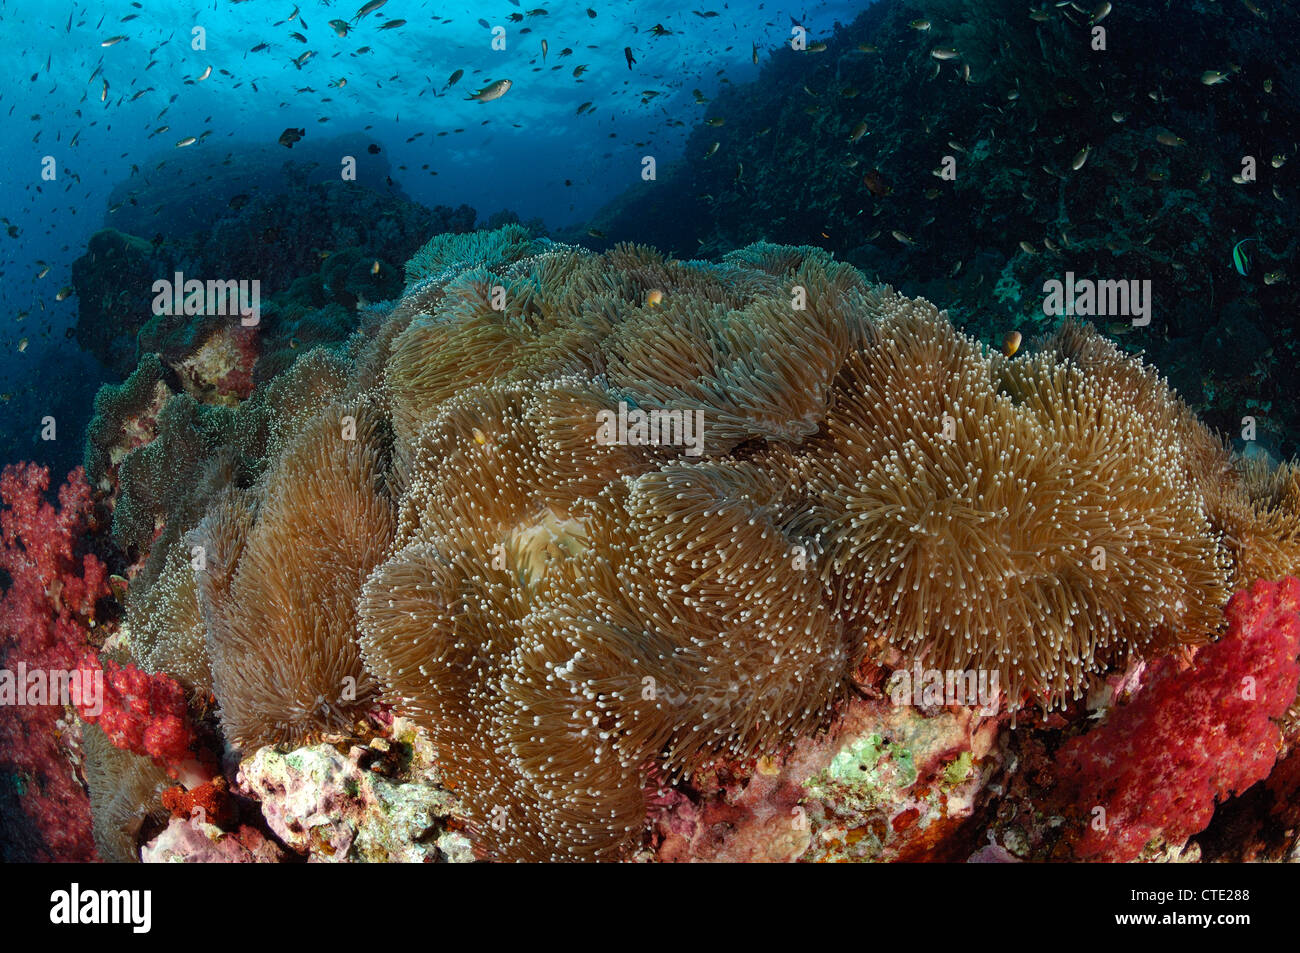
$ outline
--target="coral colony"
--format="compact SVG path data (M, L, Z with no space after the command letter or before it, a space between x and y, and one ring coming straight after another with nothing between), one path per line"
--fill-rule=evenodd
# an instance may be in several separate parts
M798 42L746 89L725 91L730 127L712 110L668 181L689 181L705 212L690 221L645 223L663 242L623 239L645 212L640 191L607 206L603 230L553 231L506 213L477 228L471 207L424 209L394 191L312 180L308 155L318 131L294 125L266 144L286 181L228 197L213 222L151 239L141 190L71 268L81 316L67 335L117 376L98 390L77 468L13 462L0 469L0 809L6 859L53 861L1181 861L1300 859L1300 473L1287 381L1233 405L1291 345L1236 373L1207 373L1190 397L1141 346L1174 355L1176 280L1202 287L1174 246L1203 254L1208 211L1145 241L1146 228L1205 185L1191 141L1157 122L1176 83L1147 84L1079 143L1062 136L1022 171L1001 143L1097 97L1096 82L1056 75L994 80L1000 62L1123 31L1121 5L1146 25L1151 4L1037 5L879 2L827 40ZM898 131L864 120L858 87L809 66L794 133L762 128L816 54L887 90L931 83L992 104L945 146L947 114L899 108ZM1255 237L1220 236L1216 282L1257 277L1260 296L1282 287L1283 240L1260 214ZM1195 93L1272 82L1254 38L1189 73ZM1089 200L1124 223L1110 232L1082 212L1073 183L1111 178L1146 155L1161 161L1136 178L1156 195ZM150 922L148 895L112 910L113 898L75 883L55 901L60 922ZM374 0L349 21L288 25L304 43L412 29ZM530 95L523 71L513 80L477 75L465 107L486 116ZM618 75L647 69L658 40L700 11L611 46ZM771 216L781 180L821 178L803 212ZM572 82L587 69L554 31L538 53ZM301 84L328 59L300 46L287 61ZM155 204L182 216L184 188L160 185ZM1218 304L1241 316L1259 304L1221 288ZM946 201L955 225L950 253L933 223ZM351 152L398 176L378 143ZM963 246L979 233L1007 247L996 254ZM1264 16L1250 4L1218 15L1242 23ZM1014 20L1003 51L986 24ZM175 149L219 148L194 130ZM804 166L824 138L819 176ZM539 32L551 13L520 11ZM92 95L109 102L107 69Z

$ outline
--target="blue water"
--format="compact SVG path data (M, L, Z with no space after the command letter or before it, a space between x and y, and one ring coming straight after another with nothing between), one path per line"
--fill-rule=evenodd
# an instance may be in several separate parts
M338 162L337 153L319 154L328 139L351 134L380 145L394 188L425 206L470 204L483 219L502 208L555 227L578 223L640 178L644 154L664 164L680 156L687 135L703 114L693 90L711 99L722 84L749 82L759 73L750 56L786 41L795 18L815 37L852 18L869 4L847 1L801 4L702 1L695 9L644 2L550 3L540 15L535 0L466 4L393 0L355 21L362 0L257 0L196 3L115 0L111 3L10 0L0 3L0 33L9 66L0 77L1 166L0 215L19 230L15 238L0 230L0 384L4 459L31 458L64 469L76 463L91 399L106 372L67 337L76 320L77 297L55 301L92 232L115 223L110 197L150 180L193 190L201 213L204 175L271 148L296 161ZM514 84L504 97L485 104L466 99L485 84L504 77ZM286 127L306 130L291 151L276 143ZM479 21L505 28L506 49L492 50L492 32ZM46 415L58 422L55 442L38 438ZM55 181L40 178L46 157L54 159ZM344 38L328 25L333 18L349 22ZM195 27L203 30L204 49L193 49ZM631 47L637 64L629 70L623 48ZM178 149L176 143L191 135L200 141ZM315 54L298 67L293 60L310 50ZM465 72L453 87L447 81L457 69ZM51 266L40 280L38 259Z

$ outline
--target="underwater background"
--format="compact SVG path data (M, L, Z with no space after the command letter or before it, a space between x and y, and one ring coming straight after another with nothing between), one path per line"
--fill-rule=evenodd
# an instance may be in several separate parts
M1276 0L737 2L707 4L241 0L5 3L0 26L12 67L0 79L0 416L4 490L4 664L101 673L108 708L0 701L0 809L7 859L140 859L206 859L790 859L1294 859L1300 550L1300 385L1295 284L1300 10ZM942 699L886 703L911 668L1000 676L997 713ZM323 792L329 829L310 837L275 820L321 762L380 788ZM186 309L176 277L257 285L255 313ZM686 449L636 446L626 415L676 410ZM441 820L397 832L372 807L395 800ZM617 416L616 451L574 437L603 413ZM476 567L500 558L526 594L506 597ZM198 804L220 830L200 845L183 822ZM1259 679L1258 697L1194 706L1234 690L1237 676ZM704 833L724 815L740 832L721 844ZM1109 833L1086 826L1097 803L1116 818ZM195 545L221 569L186 569ZM629 702L647 678L666 694ZM343 451L327 439L345 417Z
M4 368L13 422L54 414L72 430L84 428L102 371L79 342L111 328L65 337L79 322L77 297L55 301L94 232L106 227L149 240L203 243L248 200L257 200L243 218L286 217L322 200L292 191L317 183L340 187L339 156L358 157L357 185L381 201L458 209L457 228L484 224L497 212L583 235L590 215L640 180L640 158L650 146L664 165L679 159L704 110L691 89L711 98L728 85L756 77L750 48L791 16L767 5L712 11L708 18L632 2L599 9L570 4L547 11L541 7L421 4L396 12L384 7L354 23L355 9L309 3L290 21L293 6L251 1L200 6L6 2L0 10L0 29L19 59L0 89L5 124L4 166L4 313L27 316L7 329L6 363L25 337L30 349ZM4 454L66 465L76 460L26 430L6 426ZM857 15L859 3L823 3L798 11L802 22L818 37ZM487 105L466 99L500 72L516 74L508 100ZM491 50L487 21L509 30L506 50ZM291 152L276 143L285 128L307 129ZM49 154L57 159L57 180L43 182L40 162ZM652 35L657 21L684 16L670 34ZM411 240L441 230L437 219L424 219ZM134 367L130 342L110 365ZM205 50L191 49L195 25L206 30ZM635 46L638 71L629 72L622 49ZM290 276L308 274L317 262L297 261ZM343 37L329 22L339 18L350 26ZM266 258L298 253L266 247ZM175 143L192 136L200 141L178 150ZM39 398L28 388L44 380Z

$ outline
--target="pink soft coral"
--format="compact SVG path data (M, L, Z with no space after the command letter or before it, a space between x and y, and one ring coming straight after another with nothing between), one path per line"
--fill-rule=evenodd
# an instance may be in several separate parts
M1101 726L1064 744L1057 758L1058 792L1069 798L1090 823L1075 847L1077 857L1126 862L1137 857L1152 838L1161 834L1167 842L1178 844L1207 827L1217 803L1268 777L1276 758L1280 734L1277 722L1295 699L1300 678L1300 580L1290 577L1276 583L1260 582L1235 594L1227 607L1229 627L1222 639L1197 651L1189 667L1171 655L1152 661L1143 676L1144 685L1132 702L1113 711Z

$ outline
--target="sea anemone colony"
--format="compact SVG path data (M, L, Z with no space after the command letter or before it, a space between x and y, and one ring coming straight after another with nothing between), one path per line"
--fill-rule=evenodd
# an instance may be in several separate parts
M174 395L156 413L154 441L117 454L101 439L89 467L92 484L117 486L114 531L143 561L130 594L134 661L215 698L226 743L243 752L347 731L381 700L426 728L483 855L498 859L616 859L637 844L645 826L647 778L688 779L713 759L765 757L827 725L864 664L996 671L1010 709L1054 709L1082 696L1096 674L1217 636L1231 592L1300 569L1300 495L1295 470L1237 462L1150 369L1075 322L1011 359L963 335L928 301L907 299L814 248L752 245L714 264L666 259L652 249L622 244L600 254L538 240L513 225L493 232L437 236L408 263L405 295L336 350L316 348L236 407L206 407ZM155 398L149 375L115 398L108 434Z

